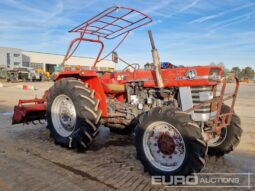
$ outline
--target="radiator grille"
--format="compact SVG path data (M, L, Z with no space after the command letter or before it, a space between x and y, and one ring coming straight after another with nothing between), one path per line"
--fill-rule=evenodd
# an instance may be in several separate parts
M198 105L204 102L205 101L200 101L199 91L200 92L205 92L212 91L212 86L195 86L191 87L192 100L193 104L194 105ZM194 110L194 113L210 113L211 111L211 105L209 102L209 104L202 106L198 109Z

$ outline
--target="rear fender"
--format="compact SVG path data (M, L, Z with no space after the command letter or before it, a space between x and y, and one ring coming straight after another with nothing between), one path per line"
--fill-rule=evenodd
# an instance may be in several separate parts
M55 75L54 80L56 81L64 78L68 78L71 77L79 79L85 83L89 84L88 85L88 88L95 91L95 96L99 101L99 107L102 111L102 117L107 117L106 94L105 96L105 94L104 89L102 85L101 80L99 79L97 74L96 71L92 70L73 70L69 71L62 71Z
M83 82L88 84L89 89L94 90L95 92L95 96L99 101L99 107L102 111L102 117L107 117L107 113L106 96L104 90L104 89L100 80L97 76L95 77L84 77L80 79L83 81Z
M61 79L70 77L77 78L81 79L82 78L97 77L97 75L96 71L92 70L65 70L60 72L59 72L55 74L54 79L54 81L60 80Z

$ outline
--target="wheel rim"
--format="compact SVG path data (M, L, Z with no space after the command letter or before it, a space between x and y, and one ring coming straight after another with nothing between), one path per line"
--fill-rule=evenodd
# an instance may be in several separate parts
M55 98L52 104L51 111L51 117L54 128L57 132L57 133L63 137L67 137L71 135L74 129L76 122L76 112L75 107L70 97L62 94Z
M213 138L209 139L209 141L207 143L209 147L216 147L223 143L227 136L227 128L223 128L221 131L221 134L220 135L216 134L213 134Z
M143 147L147 158L154 167L163 171L173 171L177 169L182 165L186 155L186 151L185 144L184 140L179 131L173 126L167 122L159 121L160 122L155 122L149 125L146 130L143 137Z

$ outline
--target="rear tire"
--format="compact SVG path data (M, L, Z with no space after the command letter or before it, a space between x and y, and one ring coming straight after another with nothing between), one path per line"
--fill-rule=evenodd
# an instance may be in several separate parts
M221 134L216 141L215 141L212 140L208 142L208 155L210 156L214 156L219 157L230 152L239 144L242 133L241 125L241 121L239 117L234 113L233 115L229 126L221 129ZM230 107L226 105L222 105L222 112L220 113L227 113L230 111Z
M201 134L199 126L195 123L192 120L188 114L175 108L169 107L161 108L157 107L150 110L151 111L146 112L139 117L139 121L135 130L135 142L137 153L137 157L142 163L144 165L145 171L147 171L152 175L160 175L164 176L177 175L187 175L198 172L204 167L207 148L207 146ZM149 139L146 138L149 132Z
M101 111L98 107L99 102L94 96L94 91L87 88L85 84L80 81L73 79L67 78L55 82L54 86L50 88L48 97L47 102L47 106L46 110L48 125L51 135L55 141L55 143L65 147L81 149L83 150L88 148L98 133L99 129L99 123L101 116Z

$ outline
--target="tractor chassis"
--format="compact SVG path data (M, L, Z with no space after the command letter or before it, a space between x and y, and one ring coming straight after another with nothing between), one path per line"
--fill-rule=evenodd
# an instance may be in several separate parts
M234 107L239 87L239 81L236 77L230 76L222 79L222 87L220 91L220 95L216 96L212 99L208 101L206 101L187 110L185 112L189 113L211 102L212 107L216 107L217 111L214 119L207 122L206 121L207 125L212 127L212 132L219 133L222 128L226 127L230 124L232 116L234 112ZM46 91L44 95L41 99L36 98L28 100L19 100L18 104L14 109L14 114L12 120L12 124L27 123L31 122L34 124L40 123L42 122L40 121L46 119L45 112L46 114L46 108L48 91ZM235 78L235 88L234 93L230 94L226 94L227 81L231 78ZM228 100L232 100L231 103L230 112L222 114L221 110L223 102ZM108 122L115 119L116 115L108 115L104 120ZM123 125L129 125L128 123ZM122 117L126 115L124 115L124 113Z

